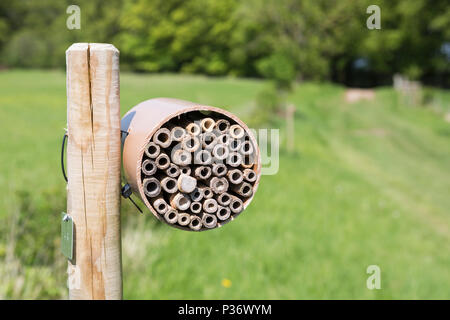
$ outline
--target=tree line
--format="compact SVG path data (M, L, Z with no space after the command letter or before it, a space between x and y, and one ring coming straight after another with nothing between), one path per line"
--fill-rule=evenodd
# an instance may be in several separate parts
M280 86L288 86L294 80L329 80L349 84L375 85L383 83L397 72L413 79L443 83L447 86L450 70L450 7L447 0L376 0L244 0L108 0L1 0L0 5L0 64L4 67L37 68L63 67L65 63L64 51L74 42L107 42L115 44L121 51L121 65L123 69L141 72L174 72L270 78L275 79ZM377 4L381 10L381 29L370 30L365 26L369 15L366 10L370 4ZM74 4L80 7L81 29L70 30L66 27L67 7Z

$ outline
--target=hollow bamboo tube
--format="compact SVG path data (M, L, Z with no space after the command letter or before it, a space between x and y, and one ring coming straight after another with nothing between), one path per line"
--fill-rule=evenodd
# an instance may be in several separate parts
M229 130L230 124L229 120L221 119L216 121L215 129L220 133L225 133Z
M178 224L182 226L187 226L190 222L190 215L187 213L179 213L177 219Z
M242 182L242 183L234 185L231 185L231 189L238 194L243 197L245 197L247 198L252 196L253 194L253 189L252 185L246 182Z
M243 173L245 181L252 182L256 181L257 177L256 172L254 170L250 169L244 169Z
M235 124L230 126L229 131L230 136L235 139L240 139L244 136L245 132L243 128L239 125Z
M195 214L197 214L201 212L202 210L202 206L201 202L195 201L191 203L190 208L191 212Z
M167 223L171 224L175 224L178 220L178 212L174 209L169 207L169 208L165 214L164 213L164 218Z
M241 212L243 209L243 204L242 200L235 196L231 196L231 201L229 207L232 212L236 214Z
M148 157L152 159L156 159L160 153L160 146L153 142L149 142L146 146L144 151L147 156Z
M166 128L161 128L157 130L153 136L153 139L152 139L154 143L164 148L165 148L169 147L172 141L171 132Z
M227 176L228 179L231 184L239 184L243 181L244 177L243 173L241 170L237 169L233 169L228 171Z
M67 74L67 118L68 132L67 155L67 213L73 220L76 230L74 234L74 256L68 263L68 283L70 299L122 299L121 247L120 228L120 179L121 157L120 123L119 74L119 51L111 44L75 43L66 52ZM140 173L139 165L135 170Z
M229 207L219 206L218 205L218 209L216 214L218 219L222 221L223 221L227 220L230 216L231 215L231 211Z
M172 141L179 142L183 140L183 139L186 135L187 134L185 129L180 126L170 126L171 137Z
M215 121L211 118L203 118L200 122L200 126L203 132L212 132L215 126Z
M197 124L193 122L192 122L188 124L187 123L186 129L187 133L188 133L193 136L198 136L201 132L201 127Z
M214 163L212 166L212 174L218 177L221 177L226 175L228 170L226 166L226 165L219 163Z
M185 211L185 210L189 209L191 202L189 198L185 195L181 193L175 193L170 196L170 203L172 207L172 208L177 209L181 211Z
M203 148L203 149L208 150L212 150L212 149L217 142L217 138L215 134L212 132L206 132L200 135L200 141Z
M215 215L204 213L202 216L202 224L207 228L212 229L210 228L215 228L217 225L217 218Z
M163 175L158 175L159 180L162 188L165 192L172 194L177 192L178 191L177 184L177 180L173 178Z
M191 168L186 166L184 167L180 167L180 175L181 173L183 174L190 175L191 173Z
M226 159L226 164L233 167L237 167L241 165L242 163L242 155L239 153L235 152L231 152L228 156L227 161Z
M194 231L199 231L201 229L202 225L202 221L200 217L193 215L191 215L190 218L189 228Z
M187 151L182 149L177 149L179 150L174 151L172 155L172 162L177 165L180 166L186 166L192 163L192 156L190 152Z
M216 200L212 198L208 199L206 199L203 203L203 210L208 213L213 213L217 211L218 205Z
M232 198L232 196L228 193L225 192L220 194L216 197L217 202L222 206L226 206L230 205Z
M162 196L158 196L153 202L153 206L158 213L162 215L166 213L168 209L168 205Z
M207 179L211 176L212 172L212 169L208 166L198 166L194 171L194 176L198 179L206 180Z
M170 165L170 159L168 155L162 152L161 152L159 156L156 158L155 163L158 169L164 170L168 168Z
M240 152L244 155L249 155L253 153L254 151L254 149L252 143L249 141L243 141L240 147Z
M146 159L142 164L142 171L145 175L150 176L154 175L156 173L157 169L156 165L154 161L149 159Z
M195 152L194 163L194 164L199 165L207 165L211 164L212 160L212 156L210 151L206 150L198 150Z
M229 150L232 151L236 151L236 152L240 150L242 142L240 140L236 139L232 139L229 144Z
M194 152L200 148L200 143L199 139L195 136L190 135L186 135L181 142L181 145L182 149L188 152Z
M205 199L209 199L213 197L213 193L210 187L207 186L200 182L198 182L198 187L202 192L204 200Z
M223 144L216 144L213 149L212 154L212 155L216 161L219 160L224 160L228 158L229 154L229 150L227 146Z
M201 189L197 187L190 193L190 197L192 201L201 201L203 198L203 193Z
M211 178L205 180L206 185L208 185L214 193L219 194L227 191L229 186L228 180L226 178L222 177L221 178L217 177L209 177Z
M147 178L143 180L144 193L149 197L155 197L159 195L161 191L161 187L160 183L157 178L152 177L151 178Z
M170 177L175 178L179 176L180 174L180 170L178 166L172 163L171 162L169 166L165 171L166 175Z

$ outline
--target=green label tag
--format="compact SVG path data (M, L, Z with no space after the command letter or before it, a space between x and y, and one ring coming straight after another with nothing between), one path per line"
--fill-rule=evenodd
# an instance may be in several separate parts
M61 218L61 249L64 256L66 256L70 261L73 257L73 221L71 217L67 214L63 212L62 211Z

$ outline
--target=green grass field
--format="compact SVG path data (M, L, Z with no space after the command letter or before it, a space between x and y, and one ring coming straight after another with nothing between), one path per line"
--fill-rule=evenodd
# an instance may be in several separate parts
M288 99L298 108L295 119L295 152L280 151L280 169L277 175L262 177L259 189L251 205L236 221L216 230L198 233L176 230L160 223L150 214L141 215L126 201L122 202L123 230L123 265L124 299L450 299L450 123L443 118L450 112L450 92L432 90L433 100L428 106L410 107L402 105L396 92L389 88L377 89L375 100L347 104L344 99L345 89L335 85L306 83L297 86ZM59 251L59 213L65 210L65 185L59 167L60 144L66 123L65 73L55 71L2 71L0 75L0 279L0 298L66 298L66 263ZM121 74L121 102L122 114L140 101L159 96L175 97L226 108L248 121L255 107L255 97L265 86L264 81L190 76ZM381 290L368 290L366 269L370 264L381 267ZM283 122L278 118L273 126L280 127L283 147L285 134ZM231 286L222 284L226 278Z

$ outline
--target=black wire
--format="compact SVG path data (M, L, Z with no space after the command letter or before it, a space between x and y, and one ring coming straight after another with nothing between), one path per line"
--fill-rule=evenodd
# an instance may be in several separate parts
M68 182L67 176L66 175L64 163L65 145L67 138L67 133L64 133L63 140L62 140L61 157L61 167L63 176L66 182Z
M141 209L135 202L131 197L131 195L128 199L130 200L139 211L142 215L143 213L143 211Z

